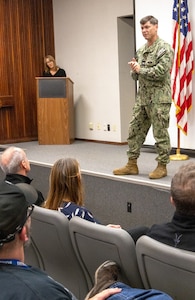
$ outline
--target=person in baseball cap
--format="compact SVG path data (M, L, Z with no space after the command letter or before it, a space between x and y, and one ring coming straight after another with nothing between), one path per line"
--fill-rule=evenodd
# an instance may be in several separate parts
M36 201L38 197L37 191L33 187L28 184L24 183L20 183L15 185L7 182L3 180L0 184L0 247L5 243L11 242L15 237L16 233L20 232L26 221L31 214L33 210L33 205Z
M26 183L13 184L4 181L0 183L0 300L40 299L55 300L59 299L70 300L77 300L71 291L39 269L35 267L25 264L24 247L29 240L29 232L31 225L30 218L33 208L38 196L36 190L30 185ZM96 296L92 297L91 300L106 300L109 296L120 292L121 288L111 288L101 292Z

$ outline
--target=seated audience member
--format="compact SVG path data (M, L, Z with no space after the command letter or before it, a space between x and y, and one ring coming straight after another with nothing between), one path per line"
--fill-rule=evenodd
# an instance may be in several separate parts
M49 55L46 55L44 59L44 66L45 68L43 72L43 77L66 77L66 73L65 70L56 65L56 62L53 56Z
M75 296L61 284L54 280L44 272L38 269L25 264L24 261L24 247L29 241L29 237L31 218L30 216L33 211L33 204L36 203L37 197L37 192L33 187L25 183L13 184L2 181L0 184L0 261L0 300L32 300L36 299L49 300L61 299L68 300L76 300ZM101 291L99 294L93 296L90 300L104 300L114 294L121 292L121 288L112 288Z
M139 226L137 227L128 229L127 232L130 234L134 241L136 243L140 236L141 237L143 235L147 234L147 233L149 229L149 227L145 226Z
M170 200L171 204L175 206L175 211L171 221L167 223L159 224L154 224L150 228L142 230L142 227L140 227L128 230L133 239L136 241L138 236L146 235L158 241L174 247L190 251L195 251L195 163L191 163L181 166L177 173L173 176L171 183L171 193Z
M173 300L170 296L165 293L158 290L152 289L143 289L133 288L119 281L120 279L120 269L119 267L115 262L111 261L106 261L101 265L99 267L95 273L95 283L93 287L86 297L85 300L89 300L91 296L92 297L103 290L107 288L114 287L118 287L122 289L122 290L119 294L110 296L108 300L123 300L121 299L131 300L135 299L140 300L146 299L161 300Z
M78 163L76 159L70 158L61 158L55 162L51 170L49 181L49 189L48 194L45 205L46 208L55 210L59 210L70 220L73 216L77 216L87 220L95 223L99 223L88 209L84 207L83 191L83 187L80 168Z
M60 211L70 220L72 217L77 216L86 220L96 223L100 224L100 223L87 208L84 207L83 190L83 186L80 168L79 164L77 160L73 158L61 158L55 162L51 170L49 182L49 190L45 205L46 208ZM109 224L107 226L115 228L121 228L121 225Z
M158 241L174 247L182 249L191 251L195 251L195 163L190 162L189 164L183 165L173 177L171 183L171 195L170 199L171 203L175 206L175 212L171 221L160 225L157 224L153 225L148 231L146 235Z
M26 154L23 149L17 147L13 147L11 146L6 149L0 156L0 166L6 176L4 180L8 182L10 182L14 184L20 183L24 183L31 184L32 180L27 175L30 170L30 164ZM38 195L38 199L37 200L36 205L41 206L44 202L44 198L41 192L37 190Z

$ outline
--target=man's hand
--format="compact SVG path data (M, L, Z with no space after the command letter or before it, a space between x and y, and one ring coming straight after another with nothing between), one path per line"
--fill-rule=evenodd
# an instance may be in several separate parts
M109 224L105 226L107 226L113 228L120 228L121 230L121 225L115 224Z
M120 288L108 288L97 294L93 297L88 299L91 300L104 300L108 298L110 296L121 292L122 289Z
M134 58L129 62L128 63L130 66L132 71L136 73L139 73L140 69L140 66L137 62L135 58Z

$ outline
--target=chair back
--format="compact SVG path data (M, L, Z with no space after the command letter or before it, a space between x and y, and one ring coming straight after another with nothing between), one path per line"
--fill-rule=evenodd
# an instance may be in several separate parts
M41 253L40 255L39 251L34 243L31 236L31 239L30 244L25 247L24 250L25 256L24 254L25 259L25 263L34 267L41 268L39 269L44 270L44 264L42 260Z
M29 248L29 252L27 256L26 263L40 267L49 275L69 289L78 299L84 299L89 290L86 281L85 276L76 256L71 241L69 231L69 220L60 212L36 206L31 217L31 231L32 247ZM24 251L28 252L28 248Z
M104 225L97 224L90 222L78 217L75 217L70 220L69 226L72 243L75 251L83 269L85 273L88 284L92 288L94 284L94 277L96 269L101 265L104 261L109 260L115 261L120 266L121 270L121 281L130 285L133 287L143 287L137 264L135 248L135 244L132 238L125 230L121 229L112 228Z
M151 288L158 289L168 294L175 300L194 299L195 291L195 253L188 251L175 248L159 242L151 238L146 236L141 236L138 240L136 244L136 251L139 269L141 274L145 289Z

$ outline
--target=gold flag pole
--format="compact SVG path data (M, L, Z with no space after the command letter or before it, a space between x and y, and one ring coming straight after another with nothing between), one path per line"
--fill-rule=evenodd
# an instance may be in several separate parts
M177 135L178 145L176 150L176 154L168 156L170 157L170 160L186 160L190 158L186 155L180 153L180 130L178 127ZM178 40L178 68L180 68L180 33L178 29L178 38L177 36ZM178 22L180 25L180 8L181 4L180 0L178 2L179 6L178 4ZM180 26L179 27L180 29Z
M189 159L188 155L182 154L180 152L180 130L178 127L178 146L176 150L176 154L170 155L170 160L185 160Z

